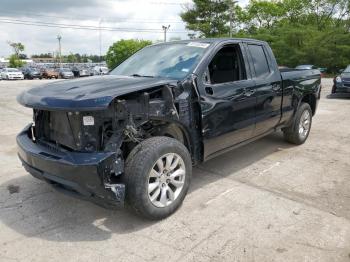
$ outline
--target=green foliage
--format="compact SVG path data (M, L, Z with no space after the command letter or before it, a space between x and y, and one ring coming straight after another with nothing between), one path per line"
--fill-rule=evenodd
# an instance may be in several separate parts
M349 64L350 64L350 0L250 0L249 4L244 8L238 7L234 8L235 36L240 37L254 38L266 41L270 44L280 65L293 67L299 64L314 64L321 67L326 67L331 72L335 72ZM210 2L214 5L222 4L229 2L221 1L197 0L194 5L181 15L182 19L186 22L187 28L199 32L201 36L206 37L228 36L227 26L230 22L228 12L229 8L223 9L217 8L212 17L206 14L212 14ZM206 26L210 27L215 25L210 21L215 21L216 18L220 20L220 27L216 27L215 33L209 30L204 30Z
M23 44L19 42L17 43L8 41L8 44L12 47L14 52L17 57L19 57L21 51L22 52L23 52L25 48Z
M248 6L246 13L247 13L246 18L248 20L244 21L249 24L250 23L257 24L259 28L260 27L264 27L269 28L283 16L285 9L284 11L283 7L280 2L262 1L252 0Z
M24 66L25 62L22 61L14 54L10 56L9 62L9 66L13 68L18 68Z
M25 48L23 44L21 43L17 43L8 41L7 43L13 48L14 54L10 56L9 61L9 63L10 67L17 68L21 67L26 63L22 61L21 62L21 58L26 58L26 55L21 54L21 52L23 52Z
M216 37L229 33L229 28L227 22L229 18L228 9L229 11L229 1L225 0L218 0L214 1L210 0L193 0L193 7L187 6L185 12L181 13L180 15L183 21L186 22L186 28L190 30L197 31L200 33L200 37Z
M153 43L151 41L139 40L135 40L131 39L129 40L121 40L115 43L111 46L110 46L106 56L106 61L109 68L112 69L119 65L121 63L129 57L138 51L146 46L150 45Z
M105 57L103 56L101 57L97 55L91 55L75 53L75 54L72 53L67 56L62 56L62 60L63 62L78 63L89 63L87 62L97 63L103 61L104 61ZM40 54L36 54L31 56L31 58L54 58L54 56L54 54L50 53L44 53ZM59 58L58 55L55 57L58 61Z
M36 55L32 55L31 58L53 58L53 55L50 53L44 53L42 54Z
M70 53L72 54L70 54L66 57L66 61L69 63L76 63L78 59L77 58L74 54Z

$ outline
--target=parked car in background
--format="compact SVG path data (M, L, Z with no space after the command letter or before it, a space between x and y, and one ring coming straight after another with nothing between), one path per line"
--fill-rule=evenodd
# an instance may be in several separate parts
M75 77L83 77L90 76L90 74L87 68L80 68L76 66L75 65L72 69L72 71Z
M301 70L311 70L311 69L315 70L319 70L321 73L321 77L323 77L325 72L327 71L327 68L318 67L314 65L300 65L298 66L294 69Z
M25 79L42 79L42 75L40 71L38 69L34 68L26 68L22 71Z
M350 93L350 64L346 69L341 71L341 74L334 78L334 84L332 90L332 94L337 93Z
M59 74L59 77L65 79L69 79L74 78L74 75L72 71L70 70L72 69L66 68L62 68L58 70Z
M15 68L4 68L1 73L1 75L2 79L11 80L23 80L24 78L24 76L22 72Z
M59 74L56 70L48 68L43 68L41 71L42 77L48 79L58 79L59 75Z
M101 66L95 66L93 69L93 75L104 75L108 74L109 70L107 67Z
M278 66L279 70L286 70L291 69L289 67L285 66Z

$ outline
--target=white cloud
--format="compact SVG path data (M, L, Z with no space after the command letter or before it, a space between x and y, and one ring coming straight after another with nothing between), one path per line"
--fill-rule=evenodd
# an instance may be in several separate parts
M183 39L187 39L187 33L184 26L178 14L184 9L180 3L188 3L192 0L172 0L170 2L163 0L132 1L122 0L117 1L109 0L100 1L98 0L53 0L45 2L41 0L31 0L31 5L25 0L2 0L2 8L0 11L0 20L6 19L32 21L39 21L47 23L54 23L84 26L99 26L99 20L102 19L101 27L126 28L134 28L150 30L159 29L161 32L130 32L102 31L102 52L105 53L110 45L117 40L124 38L131 39L129 38L147 39L155 41L163 39L163 34L161 30L162 25L171 25L168 37L180 37ZM25 52L29 55L33 54L57 51L58 46L56 37L58 34L62 36L62 46L63 54L76 53L99 54L99 31L41 27L26 25L19 25L0 23L0 56L8 56L12 51L6 42L9 41L18 42L22 42L26 48ZM240 0L241 4L246 4L248 0Z

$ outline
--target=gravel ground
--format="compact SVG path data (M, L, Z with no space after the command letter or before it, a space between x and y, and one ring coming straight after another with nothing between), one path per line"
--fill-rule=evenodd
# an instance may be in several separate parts
M350 98L345 96L329 97L332 79L324 79L322 97L309 139L304 145L298 147L289 145L283 141L281 133L277 133L216 158L194 169L194 176L189 194L180 210L168 219L157 222L151 222L138 218L124 210L113 211L104 209L90 203L70 198L55 191L48 185L33 178L25 172L16 156L15 136L31 119L31 110L19 106L14 97L23 90L44 81L0 81L0 146L0 157L2 165L0 173L0 261L200 261L350 261Z

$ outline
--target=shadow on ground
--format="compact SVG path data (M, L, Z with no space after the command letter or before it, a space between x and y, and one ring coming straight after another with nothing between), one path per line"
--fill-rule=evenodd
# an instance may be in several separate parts
M153 225L158 222L143 220L124 209L120 210L108 210L90 203L72 198L57 192L48 185L27 175L8 181L0 186L0 219L7 226L22 235L29 237L36 237L54 241L99 241L109 239L112 234L125 234L138 231ZM241 170L254 163L283 148L287 148L291 146L284 142L280 133L275 133L256 142L234 150L207 162L194 169L192 183L189 194L196 194L197 189L228 176L233 177ZM219 173L213 173L212 168L217 166L223 171Z

